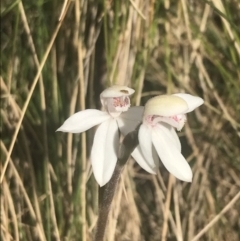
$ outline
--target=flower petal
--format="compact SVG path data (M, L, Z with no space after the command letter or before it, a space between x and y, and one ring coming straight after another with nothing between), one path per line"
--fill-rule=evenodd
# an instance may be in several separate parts
M67 119L60 128L57 129L57 131L67 132L76 133L80 133L85 131L111 118L109 114L106 112L101 111L93 109L89 109L87 110L81 111L74 114Z
M189 108L185 100L177 96L171 95L160 95L162 96L158 96L154 97L149 100L148 101L145 106L144 116L155 115L163 116L167 117L185 113L188 109Z
M130 88L126 86L116 85L114 85L106 89L100 94L100 98L102 99L103 98L111 98L124 96L128 96L132 95L135 91L135 90Z
M177 147L176 146L176 140L174 140L172 133L169 129L162 125L157 125L152 132L152 140L155 147L161 160L168 171L180 180L190 182L192 181L192 172L190 167L188 163L179 151Z
M171 134L172 135L168 135L170 136L168 137L172 139L172 143L174 143L176 147L179 151L180 153L181 151L181 143L177 134L175 130L176 129L172 127L171 124L167 123L169 124L165 123L161 122L161 123L156 124L160 126L156 128L161 128L161 126L163 126L169 130Z
M154 146L152 142L152 154L154 162L156 166L155 170L156 168L156 170L159 169L159 157L155 147Z
M93 171L95 177L99 185L102 186L106 184L111 178L115 168L117 160L117 151L119 143L119 139L118 128L116 121L117 120L111 119L110 120L103 122L98 128L95 134L93 145L91 153L91 159Z
M139 165L146 171L153 174L156 174L156 165L154 163L150 163L149 160L146 160L143 155L141 151L140 146L139 146L137 147L136 147L134 151L133 151L131 155L132 155L132 156Z
M168 129L169 127L171 134L172 132L173 142L175 142L176 147L180 153L181 151L181 143L177 134L174 128L170 126L169 125Z
M121 116L117 118L117 120L118 126L122 134L125 135L132 131L134 131L139 124L141 123L143 115L144 107L140 106L138 107L130 107L128 111L121 114Z
M155 166L153 158L152 149L152 137L151 139L152 133L152 127L148 127L147 125L143 124L140 127L138 135L139 143L139 145L141 149L141 151L145 159L146 159L150 166Z
M189 95L191 94L177 93L179 94L175 94L172 96L177 96L181 98L187 102L188 108L187 112L186 113L193 111L194 109L198 107L204 103L204 100L202 98L195 96Z

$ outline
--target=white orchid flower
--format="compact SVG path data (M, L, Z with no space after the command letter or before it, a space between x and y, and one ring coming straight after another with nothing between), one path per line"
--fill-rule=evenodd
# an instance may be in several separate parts
M191 182L192 180L192 172L190 166L181 153L181 143L173 127L180 131L186 122L186 113L193 111L196 108L203 104L203 98L197 97L187 94L175 94L173 95L164 95L155 97L151 99L146 103L144 112L143 123L140 127L138 136L141 153L150 167L158 166L158 155L166 168L169 172L182 181Z
M130 108L130 101L129 96L135 92L134 90L125 86L119 86L115 85L103 91L100 96L101 102L104 108L104 111L93 109L89 109L78 112L69 117L57 131L76 133L81 133L97 125L99 125L96 131L91 152L91 161L94 175L99 185L102 186L108 182L112 176L117 160L117 155L119 144L119 129L126 134L131 131L133 131L142 119L143 107L134 107Z

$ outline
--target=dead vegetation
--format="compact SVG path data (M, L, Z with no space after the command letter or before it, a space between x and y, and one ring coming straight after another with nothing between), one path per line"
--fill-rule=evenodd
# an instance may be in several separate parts
M240 5L238 1L223 0L201 1L145 1L141 0L117 1L64 1L51 0L45 1L12 1L5 0L2 4L1 15L1 60L2 64L1 79L1 240L37 240L91 240L97 218L98 190L97 184L92 176L89 158L93 131L82 135L75 135L55 132L65 119L73 113L86 108L100 108L99 94L105 86L115 83L132 86L136 91L132 99L133 104L142 105L152 96L167 93L184 92L200 96L205 100L205 105L188 115L187 126L179 133L182 143L182 150L194 172L193 184L184 183L176 180L161 166L158 176L151 175L142 170L133 160L128 161L113 203L106 237L106 241L151 241L183 240L236 241L240 240L240 140L240 14Z

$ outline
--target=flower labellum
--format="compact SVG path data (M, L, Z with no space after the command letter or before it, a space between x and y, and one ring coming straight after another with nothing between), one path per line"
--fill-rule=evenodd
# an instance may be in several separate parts
M126 112L129 109L130 105L130 100L129 96L133 94L135 91L132 89L125 86L121 86L115 85L111 87L110 87L102 92L100 95L101 102L104 108L112 117L116 117L120 115L122 112Z
M190 166L181 153L181 144L177 135L174 129L181 130L186 121L186 116L185 114L193 110L203 104L203 98L193 96L191 95L178 93L180 94L158 96L151 99L146 103L144 112L143 123L140 127L138 136L140 149L143 156L151 166L157 165L156 151L167 170L180 180L191 182L192 180L192 172Z
M69 117L57 131L76 133L81 133L97 125L99 125L96 131L91 152L91 161L94 175L99 185L102 186L106 184L110 180L117 162L117 152L119 145L119 128L122 133L126 134L129 132L134 130L141 121L143 113L143 107L134 107L130 108L130 101L129 96L133 94L134 90L125 86L115 85L109 88L108 88L101 93L100 98L102 104L104 108L104 111L93 109L89 109L78 112Z

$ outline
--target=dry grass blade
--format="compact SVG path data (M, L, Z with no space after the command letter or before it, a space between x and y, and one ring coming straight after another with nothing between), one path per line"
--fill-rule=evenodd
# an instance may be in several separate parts
M40 64L36 75L34 79L27 98L21 112L21 116L20 117L13 136L12 139L9 149L8 154L5 161L3 170L0 177L0 183L2 183L3 178L11 156L13 148L17 138L18 133L21 127L22 123L24 117L31 98L39 79L42 70L44 66L48 56L51 50L52 46L54 42L58 32L62 24L62 21L60 21L57 25L55 31L54 31L48 46L46 49L45 53L42 60Z
M202 229L192 240L192 241L196 241L200 239L199 238L211 228L225 213L233 206L238 199L240 199L240 192L238 192L230 202L223 208L221 212L217 215Z
M91 163L91 149L95 131L95 127L83 134L61 133L54 132L71 114L86 109L101 109L99 96L103 89L112 84L128 85L136 90L131 97L131 105L144 105L148 99L157 95L183 92L202 97L205 101L204 105L189 114L184 129L178 133L182 146L182 153L193 170L193 179L191 184L176 180L172 182L167 171L161 163L157 176L145 172L134 160L130 160L121 179L125 187L116 194L105 240L133 241L186 240L223 240L240 241L239 209L240 163L239 139L240 135L240 39L238 26L240 21L240 6L237 0L192 1L188 0L174 1L129 0L129 1L38 0L34 1L3 1L1 13L1 53L2 70L0 78L1 94L1 162L0 181L2 190L1 199L1 240L79 240L90 241L95 231L98 212L98 186L92 174Z

